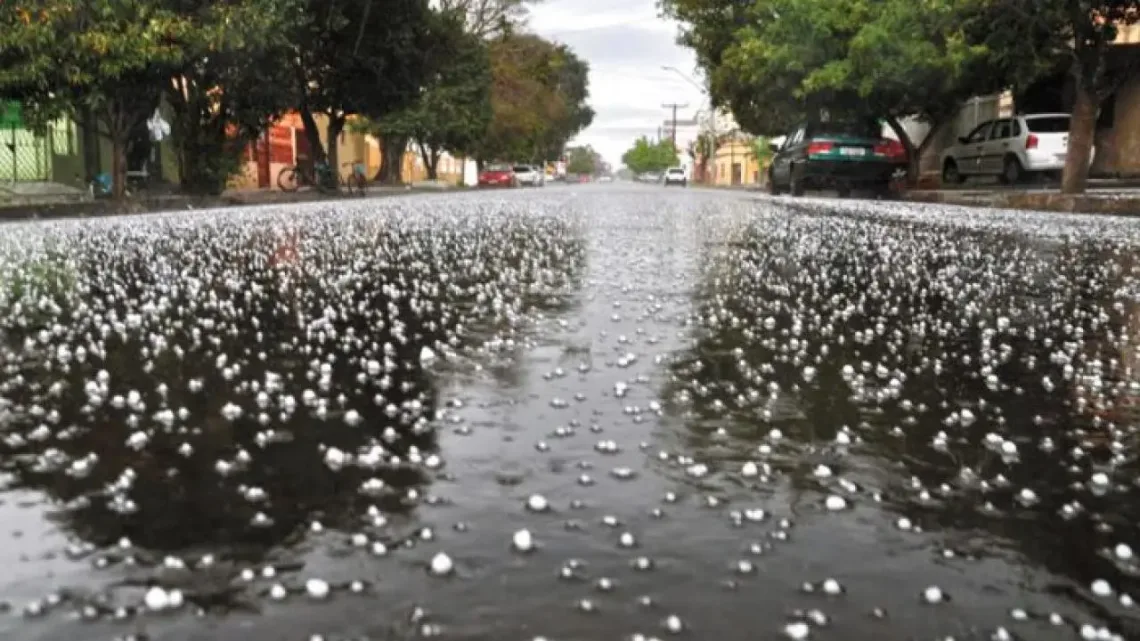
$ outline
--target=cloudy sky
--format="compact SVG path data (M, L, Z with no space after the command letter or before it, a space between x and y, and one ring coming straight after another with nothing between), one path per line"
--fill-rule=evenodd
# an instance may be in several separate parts
M676 44L677 24L659 18L655 0L545 0L532 6L529 24L531 29L546 38L567 44L590 65L590 102L597 114L591 127L580 134L576 142L591 145L616 167L620 164L620 157L638 135L656 135L657 128L671 114L660 105L666 103L688 103L689 107L678 111L678 118L690 118L705 100L700 90L673 72L663 70L661 66L672 66L696 78L695 59L692 52Z

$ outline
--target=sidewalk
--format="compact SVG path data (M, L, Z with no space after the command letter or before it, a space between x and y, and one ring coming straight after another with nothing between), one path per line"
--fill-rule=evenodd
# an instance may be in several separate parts
M29 204L0 205L0 221L73 217L92 217L172 211L311 202L330 200L359 200L361 196L350 196L345 193L328 193L315 190L307 190L291 193L274 190L228 190L219 196L194 196L179 194L144 195L119 202L107 199ZM404 186L371 185L366 188L366 197L377 197L413 193L455 192L464 190L458 187L448 187L436 184L418 183Z
M990 208L1016 209L1078 213L1126 215L1140 216L1140 189L1125 187L1116 188L1102 187L1091 189L1082 195L1064 195L1055 188L1006 189L978 189L914 190L902 193L899 199L912 202L938 203Z

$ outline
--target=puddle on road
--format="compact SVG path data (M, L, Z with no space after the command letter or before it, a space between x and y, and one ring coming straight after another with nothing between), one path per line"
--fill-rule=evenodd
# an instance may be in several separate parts
M1136 450L1136 230L1129 222L1092 232L1058 219L1012 217L960 224L887 206L834 212L817 203L806 213L758 201L693 193L666 200L618 189L382 201L333 212L310 208L13 227L1 242L0 380L0 557L11 570L0 579L0 636L27 639L111 638L145 634L164 639L395 639L806 638L1103 639L1136 637Z

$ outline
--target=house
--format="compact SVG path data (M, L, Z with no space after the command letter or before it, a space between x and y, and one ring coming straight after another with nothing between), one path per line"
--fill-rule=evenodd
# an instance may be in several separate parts
M707 164L709 175L704 177L704 182L717 186L759 186L763 182L765 167L761 166L753 146L753 138L737 130L721 137L715 153Z
M942 151L983 122L1020 113L1071 112L1074 99L1073 78L1064 70L1039 80L1015 95L1010 91L973 98L964 105L955 118L932 134L938 137L928 146L920 164L923 175L941 175L940 159ZM1100 177L1140 177L1140 73L1135 73L1104 101L1098 121L1095 140L1096 154L1089 174ZM1109 51L1109 65L1140 67L1140 23L1122 27ZM904 125L916 143L929 133L929 127L919 122L909 122Z

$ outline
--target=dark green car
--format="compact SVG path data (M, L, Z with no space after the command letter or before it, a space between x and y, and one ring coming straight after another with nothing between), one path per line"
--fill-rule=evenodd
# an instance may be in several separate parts
M769 169L768 180L770 194L778 194L786 191L797 197L809 189L835 189L841 197L847 197L854 189L870 189L878 195L887 195L896 172L906 170L906 152L901 142L882 137L882 125L875 119L838 119L834 121L803 125L785 137L783 145L771 147L774 153Z

